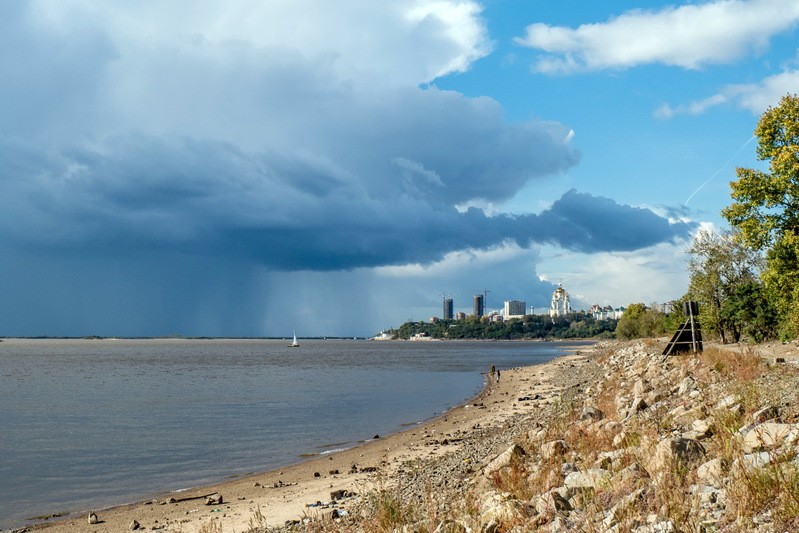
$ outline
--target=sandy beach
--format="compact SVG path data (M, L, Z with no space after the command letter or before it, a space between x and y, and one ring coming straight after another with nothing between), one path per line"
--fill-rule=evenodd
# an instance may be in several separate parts
M456 453L476 432L483 434L493 428L501 428L508 418L533 413L550 403L555 402L563 389L578 384L582 373L574 371L590 362L593 349L586 347L575 353L562 356L544 364L512 369L501 369L501 380L486 376L486 386L476 398L447 412L435 419L389 436L381 436L354 448L314 457L300 463L273 471L232 478L221 483L180 492L157 495L151 500L105 509L95 509L98 523L90 524L88 511L72 516L52 518L19 531L46 530L53 533L78 531L115 532L129 530L133 526L148 530L194 532L208 527L210 520L222 531L246 531L255 527L283 526L287 521L322 518L333 512L346 513L361 495L378 485L390 484L406 462ZM486 445L479 450L478 462L490 460L497 452L486 439Z

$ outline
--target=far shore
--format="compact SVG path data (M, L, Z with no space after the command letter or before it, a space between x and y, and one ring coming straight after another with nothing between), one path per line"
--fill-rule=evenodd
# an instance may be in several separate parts
M506 419L534 408L524 399L534 397L541 402L555 402L568 383L571 368L586 362L593 352L593 344L587 344L557 357L546 363L511 369L500 368L501 377L499 381L487 374L484 389L474 398L447 411L435 418L387 436L378 436L367 442L345 450L315 456L298 463L270 471L227 479L219 483L178 492L157 494L150 500L104 509L95 509L98 521L89 528L93 533L127 531L134 521L143 529L189 533L199 531L212 520L217 521L223 531L246 531L253 528L282 526L288 521L316 518L330 512L333 495L342 498L333 506L342 512L360 495L381 484L389 482L407 461L430 458L446 454L459 446L459 441L477 428L500 427ZM51 518L15 531L79 532L87 530L89 509L67 516ZM221 496L221 503L206 505L207 499ZM564 339L559 341L589 341L593 339ZM487 458L495 451L486 449Z

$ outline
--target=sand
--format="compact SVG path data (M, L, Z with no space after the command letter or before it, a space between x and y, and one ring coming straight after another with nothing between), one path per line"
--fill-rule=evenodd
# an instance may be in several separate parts
M449 453L459 445L454 436L467 434L476 427L482 428L501 425L507 418L533 408L529 403L517 401L521 397L539 395L543 402L555 399L568 380L564 379L574 367L586 361L591 353L591 347L584 347L575 353L562 356L544 364L512 369L502 369L500 382L487 376L486 386L477 397L463 405L453 408L434 420L344 451L318 456L297 464L272 471L227 480L221 483L180 492L157 495L151 501L95 510L99 522L90 526L87 512L74 516L51 519L27 528L31 530L45 529L49 532L112 532L127 531L135 519L143 530L197 532L213 520L226 532L244 532L255 526L281 526L287 521L320 516L330 510L313 504L331 502L331 493L338 490L363 494L378 483L390 483L392 476L405 461ZM221 495L223 504L205 505L208 495ZM346 509L356 499L351 497L338 502L338 509ZM453 441L442 444L445 439Z

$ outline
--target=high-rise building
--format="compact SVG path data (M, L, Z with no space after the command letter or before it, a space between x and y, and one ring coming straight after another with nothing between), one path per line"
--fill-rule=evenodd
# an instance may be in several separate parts
M453 299L443 299L443 320L449 320L453 319Z
M479 317L477 318L484 316L484 297L481 293L477 295L474 295L474 299L473 312L474 316Z
M525 315L526 309L526 302L522 301L514 300L504 301L504 310L503 314L505 318L516 316L521 316Z

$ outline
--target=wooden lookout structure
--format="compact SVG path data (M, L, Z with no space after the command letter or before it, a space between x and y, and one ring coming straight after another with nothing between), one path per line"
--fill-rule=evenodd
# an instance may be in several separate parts
M703 351L702 338L700 325L698 319L699 308L697 302L693 301L683 302L683 312L686 317L686 321L677 331L672 338L663 352L663 355L675 355L679 353L698 353Z

